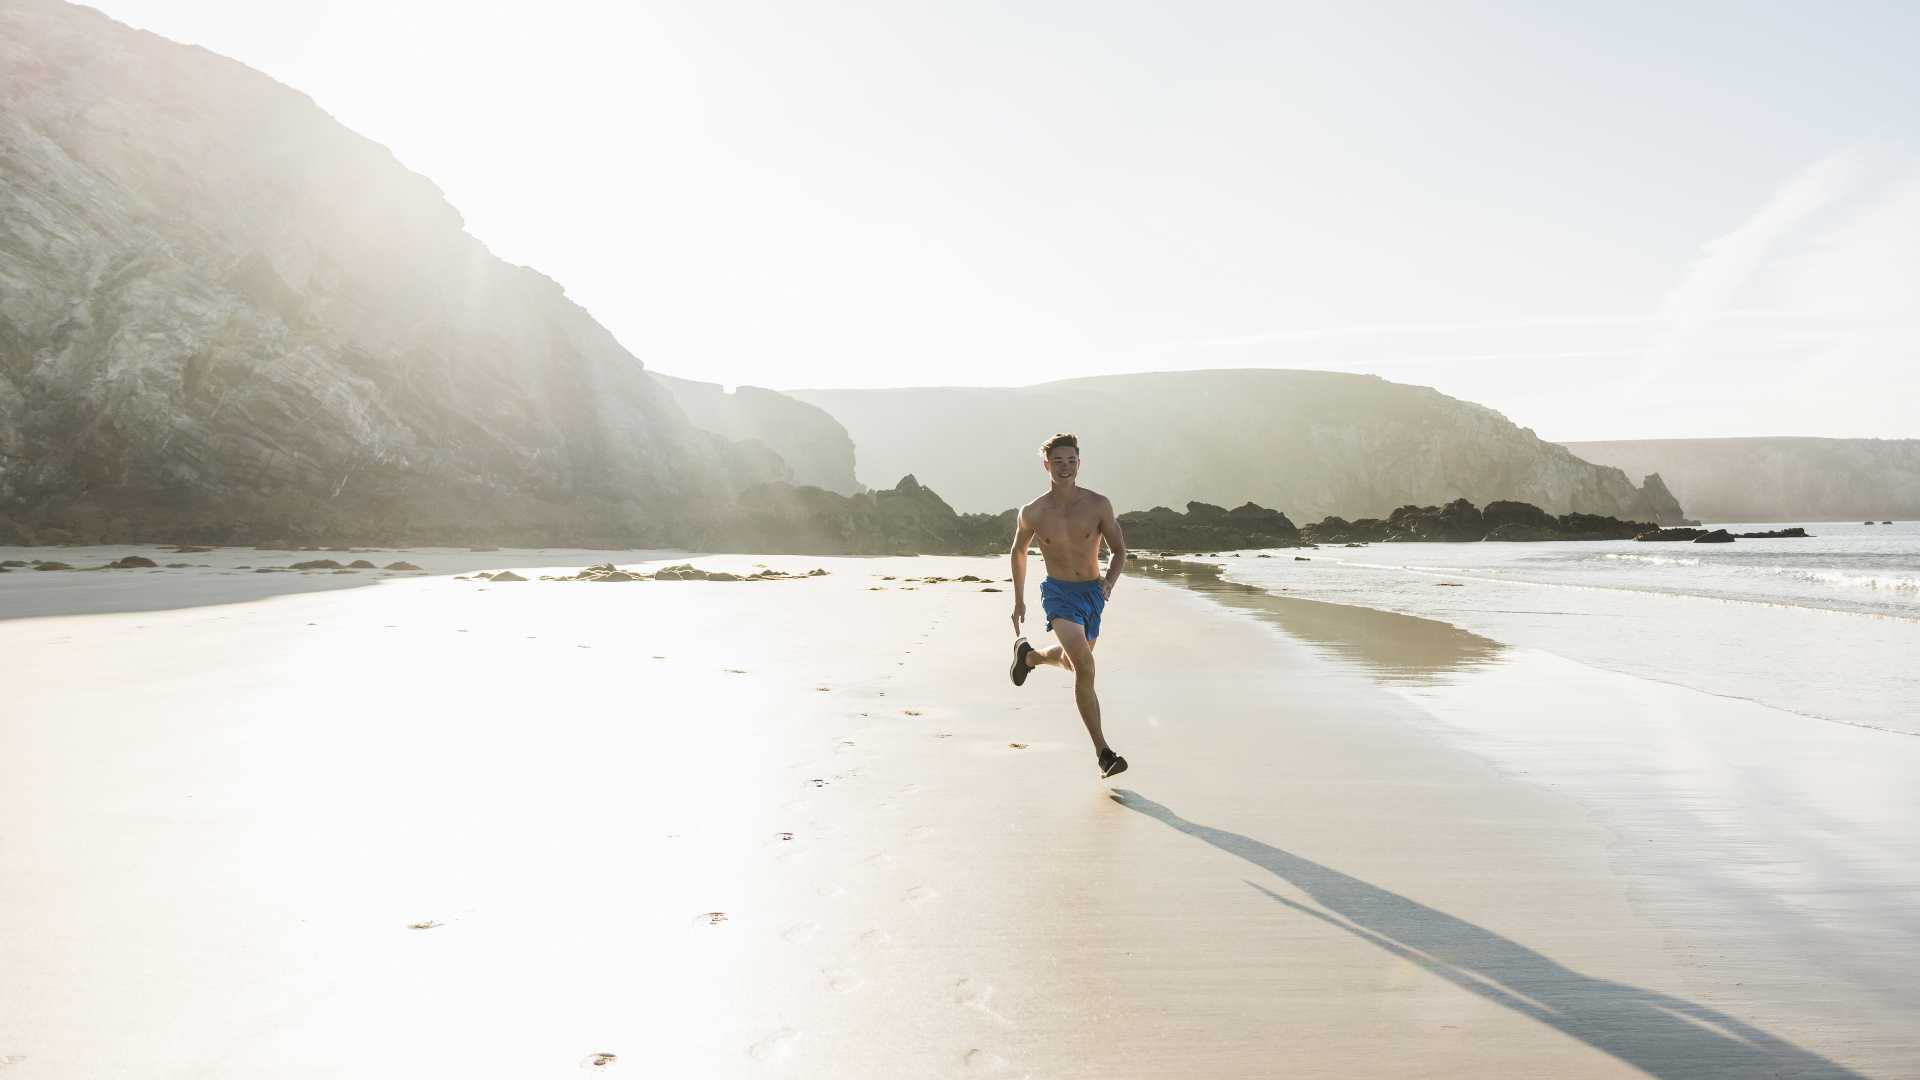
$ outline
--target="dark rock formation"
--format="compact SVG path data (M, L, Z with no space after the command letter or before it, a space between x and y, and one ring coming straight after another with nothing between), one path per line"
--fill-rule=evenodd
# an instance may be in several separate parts
M718 525L709 547L732 546L737 550L803 554L976 554L1005 551L1014 534L1014 509L998 514L957 514L941 497L908 474L894 488L845 496L814 487L767 483L741 493L737 514Z
M1733 534L1736 539L1810 538L1803 527L1793 527L1787 529Z
M137 568L152 568L158 566L155 561L147 557L136 555L127 555L108 564L108 568L116 569Z
M1407 506L1396 509L1387 519L1362 519L1350 522L1335 516L1301 529L1303 538L1312 543L1350 545L1373 542L1416 541L1466 542L1482 540L1509 541L1553 541L1626 539L1652 529L1652 525L1596 515L1572 513L1554 516L1528 503L1505 500L1491 502L1483 512L1463 498L1443 506Z
M1655 522L1674 510L1670 495L1637 489L1621 470L1593 465L1483 406L1371 376L1327 372L1243 369L1106 376L1006 389L803 390L789 395L821 406L847 428L858 450L858 474L870 482L912 470L966 510L1016 506L1045 483L1034 449L1050 432L1066 430L1080 435L1085 483L1122 507L1177 506L1192 498L1226 506L1247 499L1309 517L1355 512L1378 517L1398 506L1464 497L1480 505L1495 499L1521 499L1554 512L1581 512Z
M489 254L431 182L401 166L387 150L341 127L307 97L233 61L121 25L93 10L50 0L8 0L0 19L0 542L445 543L675 543L706 532L741 487L786 475L776 455L696 428L645 368L551 280Z
M409 562L403 561L396 561L385 566L384 569L390 571L415 572L421 572L423 569Z
M1188 502L1185 515L1160 505L1148 510L1123 513L1117 517L1129 548L1193 552L1208 550L1292 547L1301 544L1299 531L1284 513L1247 502L1231 510L1201 502Z
M1634 540L1646 542L1690 542L1705 534L1705 530L1689 527L1648 530L1635 536Z
M289 569L298 570L331 570L343 568L341 563L331 559L321 559L298 562L290 565Z
M1726 529L1715 529L1693 539L1692 543L1732 543L1735 539Z

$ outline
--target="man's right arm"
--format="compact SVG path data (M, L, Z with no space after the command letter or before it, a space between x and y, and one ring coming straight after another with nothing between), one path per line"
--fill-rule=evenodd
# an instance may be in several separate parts
M1016 512L1016 529L1010 554L1011 558L1014 605L1012 619L1016 635L1020 632L1025 613L1024 591L1028 556L1028 548L1035 531L1027 519L1024 507Z

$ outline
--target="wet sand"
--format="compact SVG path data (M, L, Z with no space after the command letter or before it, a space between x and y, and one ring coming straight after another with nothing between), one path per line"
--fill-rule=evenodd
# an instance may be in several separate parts
M1598 816L1581 795L1523 774L1355 658L1176 584L1129 577L1109 609L1099 654L1109 736L1133 771L1101 782L1062 672L1038 670L1023 689L1006 682L1008 588L1000 560L702 557L701 567L828 569L830 576L763 583L482 583L446 572L511 567L531 579L604 558L449 552L441 572L309 592L296 575L262 575L283 591L211 604L239 571L140 573L76 616L0 577L0 1055L6 1077L549 1075L769 1076L1909 1075L1916 1038L1866 1000L1850 1025L1741 977L1790 961L1763 953L1702 965L1698 947L1793 925L1791 914L1710 893L1654 889L1621 849L1649 829L1667 857L1720 857L1695 820ZM1433 674L1480 647L1402 627ZM1685 921L1661 897L1702 895ZM1618 702L1562 703L1587 710L1581 731Z

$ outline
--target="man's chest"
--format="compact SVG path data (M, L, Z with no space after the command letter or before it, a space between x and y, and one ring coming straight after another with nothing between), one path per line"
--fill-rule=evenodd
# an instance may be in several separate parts
M1032 523L1036 537L1043 543L1079 544L1091 540L1098 532L1099 516L1090 510L1075 509L1043 511L1035 515Z

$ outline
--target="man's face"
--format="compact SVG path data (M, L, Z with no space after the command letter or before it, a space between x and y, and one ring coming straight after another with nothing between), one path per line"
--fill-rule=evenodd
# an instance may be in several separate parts
M1052 480L1059 482L1069 481L1075 479L1079 470L1080 462L1078 450L1070 446L1057 446L1047 454L1046 467Z

